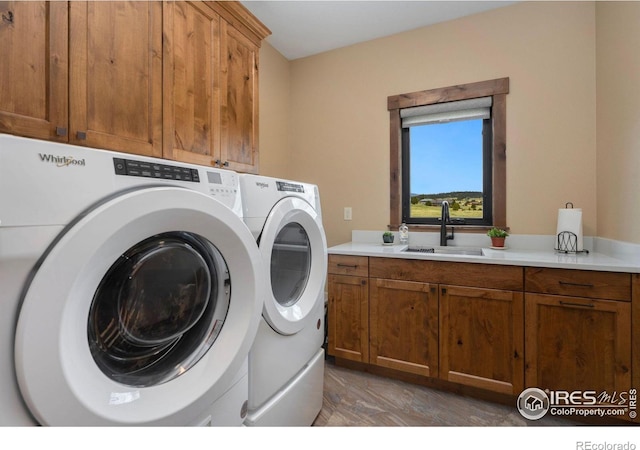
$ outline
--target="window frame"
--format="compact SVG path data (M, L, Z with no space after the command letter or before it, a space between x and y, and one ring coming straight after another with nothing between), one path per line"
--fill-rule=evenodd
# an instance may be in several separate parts
M506 96L509 91L509 78L496 79L466 84L402 94L388 97L388 110L390 114L390 212L389 229L396 229L402 222L403 155L402 140L402 131L400 111L405 108L483 97L492 96L492 120L493 124L492 135L493 139L491 151L492 163L492 223L488 225L455 225L459 229L473 231L484 231L492 226L507 228L506 223ZM417 224L407 224L414 230L423 229L427 232L440 226L435 224Z

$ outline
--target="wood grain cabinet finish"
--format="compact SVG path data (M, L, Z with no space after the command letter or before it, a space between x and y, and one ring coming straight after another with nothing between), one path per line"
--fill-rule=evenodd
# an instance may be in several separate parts
M26 2L0 2L0 10L5 18L0 23L0 57L3 63L0 67L0 132L199 164L223 167L243 172L258 173L258 63L260 43L271 32L238 2L136 1L128 2L114 1Z
M370 287L370 307L369 314L370 336L370 363L380 366L420 375L434 377L438 376L438 295L436 285L423 283L371 278Z
M268 30L256 22L257 35L246 29L236 15L245 13L241 18L250 21L251 17L234 2L165 2L164 19L164 157L197 164L216 166L249 173L258 173L259 166L258 139L258 73L260 40L268 34Z
M631 320L632 274L562 269L540 268L527 268L525 272L525 343L526 347L525 380L526 387L537 387L541 389L615 391L628 390L631 386L632 367L631 362Z
M428 377L439 377L452 382L508 394L519 394L524 384L523 299L523 267L370 257L368 261L369 289L369 364ZM329 255L330 272L366 276L365 257ZM329 290L337 295L332 285L337 281L330 278ZM490 285L507 289L488 289Z
M340 255L329 255L328 262L328 316L327 320L328 330L328 354L340 358L365 363L369 363L369 296L368 257Z
M0 132L35 138L66 142L68 138L68 6L65 2L33 1L1 1L0 6L0 62Z
M525 386L556 390L589 390L613 392L628 391L631 386L631 304L623 301L612 301L566 296L525 293L525 321L526 325L525 338L526 351L525 374Z
M440 285L440 373L442 378L448 381L506 394L518 395L523 389L524 381L524 344L523 327L524 309L522 292Z
M220 16L204 2L171 2L164 3L163 63L164 73L164 115L163 138L164 154L165 158L197 164L215 166L220 154Z
M526 267L525 272L525 291L531 292L593 298L627 301L631 301L631 274L621 273L564 269Z
M222 86L221 109L221 159L223 165L228 164L229 168L242 172L258 173L259 164L258 143L258 108L259 102L258 83L259 47L252 43L248 38L225 22L222 22L221 40L221 80Z
M328 272L331 273L341 275L349 275L353 276L368 277L369 270L368 269L368 257L343 255L329 255L328 262Z
M371 257L369 263L370 277L380 278L454 285L476 287L484 287L492 289L523 290L523 268L515 266L506 266L486 264L466 263L426 260L416 260L396 258L377 258Z
M3 62L0 68L0 131L25 136L151 156L162 156L162 2L68 2L1 2L0 8L7 19L0 22L0 57Z
M410 259L329 255L330 331L330 354L409 374L441 379L453 383L511 396L517 396L527 387L556 390L592 390L610 393L628 391L640 382L640 333L632 333L632 313L640 317L640 274L566 269L507 266ZM369 333L368 360L366 341L367 320ZM369 280L368 291L363 287Z
M162 2L112 2L94 1L90 2L70 1L69 5L70 17L70 87L69 98L70 126L69 143L156 157L162 157Z

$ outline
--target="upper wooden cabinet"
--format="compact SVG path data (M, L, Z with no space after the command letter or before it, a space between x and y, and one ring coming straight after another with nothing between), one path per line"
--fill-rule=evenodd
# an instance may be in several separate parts
M220 16L203 2L167 2L164 6L164 52L163 56L164 74L164 154L166 158L214 166L219 158L220 148Z
M0 11L4 17L0 23L0 57L3 63L0 69L0 131L20 135L206 165L225 167L244 172L258 172L258 56L261 42L270 32L237 1L215 2L158 1L122 2L118 1L24 2L0 2Z
M66 2L32 2L18 1L10 2L2 1L0 5L0 73L0 132L50 140L67 141L68 127L68 6Z
M157 157L162 157L162 4L158 2L144 2L98 1L92 2L70 1L69 5L70 67L69 102L70 132L69 143Z
M242 172L258 172L258 72L259 48L241 33L223 21L222 26L222 50L221 67L222 81L221 116L222 123L221 148L221 156L222 164L228 163L230 167Z
M166 2L164 8L164 52L163 56L164 72L164 156L170 159L228 168L242 172L258 173L258 65L260 41L270 33L240 5L235 2L201 2Z

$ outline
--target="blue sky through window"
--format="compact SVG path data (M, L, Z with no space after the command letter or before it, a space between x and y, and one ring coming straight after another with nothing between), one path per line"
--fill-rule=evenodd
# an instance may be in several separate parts
M411 153L410 158L410 194L431 194L455 191L483 191L483 139L482 135L483 121L479 119L417 126L410 128Z

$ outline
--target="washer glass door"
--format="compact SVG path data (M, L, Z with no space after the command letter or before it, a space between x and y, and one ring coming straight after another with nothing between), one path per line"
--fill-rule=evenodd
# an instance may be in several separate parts
M229 305L230 281L227 267L218 250L205 239L192 233L175 232L161 234L145 240L129 249L115 262L102 280L94 296L89 314L88 335L91 354L103 373L115 381L131 386L145 387L163 383L176 377L193 366L213 344L223 324Z

